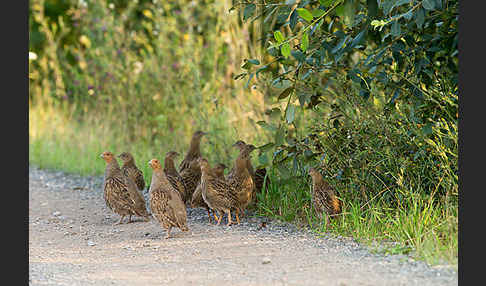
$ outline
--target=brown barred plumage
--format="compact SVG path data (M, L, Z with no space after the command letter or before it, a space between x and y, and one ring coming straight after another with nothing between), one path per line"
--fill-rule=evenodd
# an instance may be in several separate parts
M243 214L245 209L251 201L254 196L255 188L254 182L250 172L247 167L247 162L250 161L250 155L252 151L256 149L254 145L244 145L241 149L239 154L235 161L233 169L235 170L233 176L227 181L233 188L238 199L238 201L235 212L238 223L239 223L239 213Z
M240 140L238 140L231 146L233 147L237 147L240 151L241 152L247 145L244 141ZM248 157L248 160L246 160L246 166L249 172L253 179L254 179L254 169L251 163L251 161ZM235 168L233 167L232 167L229 172L226 178L228 180L232 180L233 177L235 172Z
M118 156L123 162L121 169L124 175L132 179L136 184L139 191L143 191L145 187L145 182L143 174L141 170L136 166L135 161L132 155L128 152L123 152Z
M180 155L176 151L171 151L166 154L166 155L164 163L164 168L163 170L167 178L170 183L179 193L185 204L186 202L186 193L182 176L179 173L175 167L174 162L174 158Z
M324 212L331 218L335 217L341 213L342 204L340 200L336 197L334 189L326 182L321 174L314 168L310 168L309 173L312 178L312 201L315 209L318 215L322 218ZM325 219L328 220L328 218Z
M103 194L106 205L114 212L120 215L121 217L117 224L121 224L123 219L127 214L129 217L129 222L131 222L131 216L134 215L144 217L148 222L150 215L147 211L144 198L137 189L135 182L123 174L116 159L114 157L113 153L106 151L99 156L104 159L107 164L105 170L103 190Z
M190 165L191 161L196 160L200 157L201 157L200 147L200 143L201 139L206 133L202 131L196 131L192 136L189 149L185 157L181 162L179 166L179 171L181 174L183 170L191 168L190 167Z
M191 203L191 208L203 207L207 210L209 222L211 222L210 209L206 202L204 200L202 196L202 192L201 181L200 181L195 190L192 196ZM227 168L226 165L222 164L223 163L218 163L216 166L211 169L212 175L217 178L224 179L224 169Z
M267 175L266 179L265 177L267 173L265 167L261 168L256 169L256 170L253 177L254 178L255 188L255 192L257 193L261 193L264 186L267 189L270 183L270 179ZM255 193L255 202L257 202L257 197ZM264 184L265 181L265 186Z
M172 227L176 227L183 231L188 231L187 222L187 213L186 208L178 192L171 185L162 169L160 162L156 158L149 161L149 166L153 169L151 185L149 189L150 203L151 210L154 217L167 232L166 238L170 238L170 232Z
M217 211L219 215L217 225L220 224L223 214L226 213L228 218L228 226L232 224L231 213L231 209L237 208L238 200L235 190L232 185L222 178L215 177L212 173L208 161L204 158L200 158L198 161L200 165L202 174L201 179L201 186L203 199L206 203L213 211Z

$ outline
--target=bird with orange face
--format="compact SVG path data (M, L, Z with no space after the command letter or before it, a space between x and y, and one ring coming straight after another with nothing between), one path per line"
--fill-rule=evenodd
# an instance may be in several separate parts
M151 210L154 217L167 232L166 238L170 238L171 228L176 227L183 231L188 231L187 222L187 214L186 207L179 193L171 184L163 171L160 161L155 158L149 161L149 166L153 169L151 184L149 189L150 205Z
M99 156L106 162L106 167L104 176L103 193L104 199L107 206L110 209L121 216L120 220L115 224L121 224L124 217L128 215L129 217L128 223L131 223L131 216L134 215L140 216L145 218L145 221L149 221L150 214L148 212L146 208L145 200L138 190L135 182L131 179L123 174L115 157L112 152L106 151Z

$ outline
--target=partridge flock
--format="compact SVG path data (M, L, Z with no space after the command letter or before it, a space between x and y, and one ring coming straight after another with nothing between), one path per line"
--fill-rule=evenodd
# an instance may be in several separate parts
M208 133L200 131L196 131L191 138L189 150L177 168L174 161L180 154L174 151L170 151L165 154L164 165L156 158L151 159L148 164L152 170L152 177L149 189L149 203L151 214L146 207L146 203L142 194L145 188L145 183L142 171L136 166L134 158L129 152L124 152L116 156L124 162L121 168L112 152L106 151L99 156L106 162L103 190L104 199L108 208L120 216L120 220L115 224L121 224L124 217L129 216L128 223L132 221L130 217L135 216L143 217L145 221L149 221L152 216L167 233L166 238L170 238L171 228L178 228L182 231L188 231L186 206L206 209L210 223L212 223L211 211L216 224L220 225L222 218L226 213L228 226L234 224L232 212L236 219L236 224L240 224L240 218L244 216L245 211L252 202L256 202L257 195L264 187L268 187L269 181L265 168L254 169L251 163L251 152L258 148L241 140L236 141L233 146L239 148L239 153L225 178L224 171L228 167L222 163L218 163L211 167L207 159L202 156L200 148L201 138ZM321 218L326 213L326 219L335 217L341 213L342 204L332 188L315 168L309 168L309 174L312 179L312 199L313 207Z

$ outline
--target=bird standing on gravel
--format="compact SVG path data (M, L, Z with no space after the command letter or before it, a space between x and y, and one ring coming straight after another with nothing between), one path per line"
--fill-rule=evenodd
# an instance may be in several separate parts
M203 199L206 203L214 212L217 211L219 215L217 221L217 225L219 225L223 216L223 212L227 214L228 220L227 226L232 225L231 210L237 207L238 201L235 190L232 185L228 183L225 179L216 177L211 170L207 159L199 157L198 162L200 166L202 174L201 179L201 187Z
M183 231L188 231L187 222L187 213L186 208L179 194L172 185L171 185L162 169L160 161L156 159L149 160L149 165L153 170L151 184L149 189L150 203L151 210L154 217L167 232L166 238L170 238L170 232L172 227L176 227Z
M137 187L134 181L123 174L115 157L112 152L106 151L99 156L106 162L106 167L104 177L104 199L107 206L113 211L121 216L120 220L115 224L121 224L124 217L128 214L129 218L128 223L131 223L131 216L135 215L143 217L148 221L150 216L146 208L145 200L137 189Z
M190 167L190 163L191 161L196 160L201 156L200 146L200 142L202 137L208 133L201 131L196 131L192 136L189 149L185 157L181 162L179 166L179 172L181 172L185 169L187 169Z
M242 147L238 156L235 161L233 169L234 169L234 174L228 181L235 191L235 195L237 196L238 202L235 214L239 225L239 213L244 213L244 211L253 198L255 190L255 187L253 179L247 167L251 152L257 148L253 145L246 145Z
M145 182L143 174L141 170L136 166L135 161L131 153L127 152L124 152L117 156L124 162L121 168L121 169L124 175L132 179L136 184L139 191L143 191L145 187Z
M309 173L312 179L312 200L314 208L321 219L324 211L327 215L326 220L329 224L329 217L334 217L341 213L341 209L342 205L341 201L336 197L334 189L325 181L323 177L316 169L311 167L309 170Z
M179 173L175 167L174 162L175 157L179 156L179 153L178 153L174 151L169 151L166 155L164 163L164 168L163 170L167 178L170 183L179 193L185 204L184 198L185 199L186 198L186 194L184 185L182 177Z
M191 203L191 208L202 207L203 207L207 210L209 222L211 223L210 209L206 202L204 200L202 196L202 192L201 181L197 186L192 196ZM216 166L211 169L212 175L217 178L224 179L224 169L227 168L226 165L222 164L223 163L218 163ZM214 211L213 214L214 216Z
M268 176L265 181L266 172L267 173L265 168L259 168L255 170L254 169L251 163L251 159L247 159L247 168L250 174L251 175L255 185L255 192L253 195L256 204L257 198L256 193L261 193L263 186L264 181L267 188L270 183ZM232 145L234 147L238 147L240 151L247 145L244 141L240 140L239 140ZM234 167L233 167L228 174L227 179L227 180L231 180L234 175L235 170Z
M231 146L233 147L237 147L240 151L241 152L247 145L244 141L240 140L238 140ZM251 160L247 160L246 162L246 166L249 172L253 179L254 179L254 169L251 163ZM227 180L231 180L235 173L235 167L232 167L229 172L226 178Z

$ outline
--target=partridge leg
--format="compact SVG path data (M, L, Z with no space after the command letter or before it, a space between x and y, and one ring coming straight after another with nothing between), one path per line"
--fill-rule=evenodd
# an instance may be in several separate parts
M121 215L120 220L116 223L113 225L117 225L122 224L122 221L125 216L126 215Z
M235 216L237 221L238 226L240 223L239 216L239 212L238 208L235 212Z
M220 225L221 220L223 216L219 210L218 212L219 218L217 222L217 225Z
M227 226L229 226L233 223L232 221L230 209L228 209L227 213L228 221Z
M170 234L171 228L170 226L167 230L167 237L166 235L165 239L169 239L170 238Z
M210 224L212 222L209 208L207 206L206 208L208 216L209 222Z
M131 219L132 215L129 215L129 218L127 223L131 223L133 221Z

